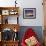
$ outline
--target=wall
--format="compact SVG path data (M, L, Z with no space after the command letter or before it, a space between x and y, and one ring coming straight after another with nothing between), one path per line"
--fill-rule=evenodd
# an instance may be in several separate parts
M44 1L40 0L17 0L17 2L18 4L16 5L20 7L19 12L20 17L19 18L19 24L22 26L43 26L44 22L43 24L43 9L42 2ZM23 8L36 8L36 19L23 19ZM15 5L14 1L16 0L8 0L10 1L6 0L0 0L0 6L4 7L5 5L5 7L9 6L7 7L11 6L15 6Z
M42 0L23 0L25 1L22 0L20 1L19 1L21 5L19 6L21 6L20 9L21 7L20 12L20 19L19 17L20 21L20 23L19 21L20 25L25 26L42 26L43 24L43 12L42 8L43 8L42 4ZM36 19L23 19L23 8L36 8ZM26 2L27 2L27 3L26 4ZM22 13L21 14L21 12L22 12Z

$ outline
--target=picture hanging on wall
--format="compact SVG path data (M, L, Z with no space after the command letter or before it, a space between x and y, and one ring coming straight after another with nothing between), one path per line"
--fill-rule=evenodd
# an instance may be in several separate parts
M23 18L26 19L35 19L36 17L36 8L23 8Z

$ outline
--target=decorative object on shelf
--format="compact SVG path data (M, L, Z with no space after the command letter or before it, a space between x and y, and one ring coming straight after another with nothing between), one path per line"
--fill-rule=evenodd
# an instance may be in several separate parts
M23 11L23 18L26 19L35 19L36 17L36 8L24 8Z
M9 13L11 15L17 15L18 12L15 10L10 10Z
M14 31L13 29L14 33L14 38L13 36L14 39L15 40L13 41L18 40L18 33L16 28L14 26Z
M5 28L2 33L2 40L6 41L11 40L12 40L12 30L8 28Z
M15 8L17 3L16 1L18 0L15 0Z
M9 18L5 19L5 24L8 24L8 19Z
M13 41L18 40L18 32L14 32L13 39Z
M9 10L2 10L2 15L9 15Z
M8 16L7 15L3 15L2 22L2 24L8 24Z

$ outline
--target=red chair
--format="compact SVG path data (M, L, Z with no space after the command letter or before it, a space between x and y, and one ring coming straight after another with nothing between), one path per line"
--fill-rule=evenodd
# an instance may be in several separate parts
M25 40L33 36L37 39L36 37L37 37L36 33L31 29L33 28L28 28L24 35L24 37L22 39L21 46L27 46L27 43L26 45ZM41 46L40 42L37 40L38 41L36 45L34 46Z

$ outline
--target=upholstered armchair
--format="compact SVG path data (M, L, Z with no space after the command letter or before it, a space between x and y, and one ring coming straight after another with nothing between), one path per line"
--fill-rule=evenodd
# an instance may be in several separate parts
M41 44L37 38L37 34L34 32L32 28L28 28L30 29L27 29L25 33L23 38L22 39L21 46L41 46Z

